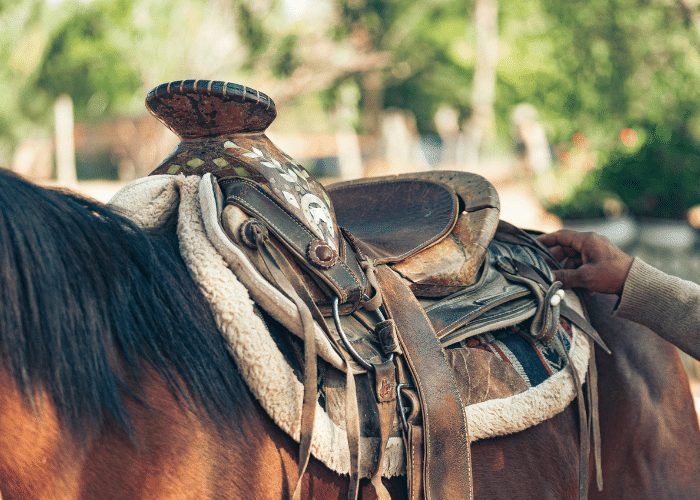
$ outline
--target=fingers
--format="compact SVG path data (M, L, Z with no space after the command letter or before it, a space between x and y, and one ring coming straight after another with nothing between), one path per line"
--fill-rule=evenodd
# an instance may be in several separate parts
M583 262L581 258L569 258L564 262L562 267L566 269L574 269L579 267L583 265Z
M580 266L582 262L581 253L577 250L569 246L565 246L557 244L549 247L549 251L557 262L558 262L564 267L571 267L573 262L577 262ZM544 243L543 244L547 245L548 239L541 236L537 238ZM545 236L553 236L553 240L559 237L556 233L552 233L549 235L542 235Z
M580 268L576 269L566 269L554 270L553 273L556 280L562 282L563 288L570 289L572 288L583 287L583 284L581 275Z
M560 246L556 245L558 246L551 247L549 250L553 257L559 262L563 261L567 256L564 249Z
M565 288L584 288L592 292L613 293L620 293L622 289L633 260L634 259L618 248L605 237L592 233L580 233L568 230L561 230L556 232L539 236L537 240L549 247L557 260L562 263L563 269L553 271L556 279L562 282Z
M580 252L584 240L588 237L588 233L581 233L574 231L563 229L558 231L538 236L537 239L547 247L553 247L560 246L564 248L572 248Z

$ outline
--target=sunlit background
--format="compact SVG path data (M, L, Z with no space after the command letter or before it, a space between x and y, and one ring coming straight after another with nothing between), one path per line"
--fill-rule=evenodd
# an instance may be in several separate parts
M435 169L456 169L481 173L497 187L503 203L502 218L518 225L548 231L559 227L592 228L609 236L624 249L673 274L700 282L698 230L700 219L700 125L700 11L697 0L570 0L480 0L464 1L419 0L0 0L0 86L0 164L42 183L67 185L105 201L124 183L148 174L178 142L175 136L147 113L143 104L147 91L160 83L190 78L237 82L267 93L277 103L278 117L267 132L274 142L323 180ZM690 375L700 375L697 365L686 359Z

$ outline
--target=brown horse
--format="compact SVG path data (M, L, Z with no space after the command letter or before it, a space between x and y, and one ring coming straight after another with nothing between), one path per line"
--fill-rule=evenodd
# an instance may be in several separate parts
M163 230L144 232L103 206L70 194L45 190L0 171L0 481L1 499L287 499L296 482L298 445L278 429L250 395L200 293L179 256L171 223ZM591 498L700 498L700 433L687 382L676 350L646 329L610 317L613 300L598 295L588 302L597 328L615 354L598 354L601 422L605 487L601 494L591 486ZM564 412L541 424L517 434L473 443L475 499L577 499L578 465L578 415L573 403ZM349 483L313 459L303 481L302 498L344 499ZM394 498L406 498L405 478L384 480ZM374 498L374 489L363 482L362 499Z

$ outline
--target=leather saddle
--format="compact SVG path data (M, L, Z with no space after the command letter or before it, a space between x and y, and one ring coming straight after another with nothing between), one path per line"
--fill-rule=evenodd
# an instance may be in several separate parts
M410 498L473 498L468 425L459 389L443 347L473 335L531 318L531 335L547 343L554 339L562 312L578 326L586 322L561 302L560 283L554 281L544 260L545 250L528 234L499 221L499 198L490 183L478 175L462 172L429 172L344 182L325 187L265 137L264 131L276 116L273 100L259 92L236 84L204 80L188 80L163 84L149 92L146 103L150 111L184 140L151 174L212 175L212 186L220 211L218 217L224 235L241 250L259 273L293 304L295 319L285 325L304 340L305 391L300 444L300 479L308 460L316 400L316 335L320 327L334 354L343 361L347 388L346 405L351 461L357 471L360 418L354 398L354 376L365 371L373 377L383 445L394 418L401 420L409 465L408 475ZM515 242L529 249L530 261L514 254L497 240ZM380 466L372 481L380 497L384 496ZM354 472L348 497L356 499L359 476ZM599 340L584 324L585 331Z

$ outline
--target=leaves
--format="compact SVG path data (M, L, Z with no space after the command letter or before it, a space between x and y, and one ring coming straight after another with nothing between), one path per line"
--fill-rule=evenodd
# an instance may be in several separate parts
M0 53L9 63L0 69L5 95L0 96L0 123L9 124L0 131L0 152L38 126L50 130L51 101L64 92L72 96L79 119L93 119L116 113L142 113L143 93L161 82L190 77L229 79L263 87L281 107L311 94L320 94L327 113L341 107L358 107L367 132L385 108L396 107L414 112L420 134L434 134L434 113L444 105L457 111L461 122L470 115L475 56L473 3L438 0L332 0L327 3L310 2L308 15L297 20L283 17L281 0L95 0L88 4L67 0L51 6L44 0L0 0ZM640 0L514 0L500 3L497 80L495 109L499 133L507 138L509 115L514 106L525 101L536 106L551 142L568 142L573 133L584 132L597 146L612 150L621 128L639 126L652 130L657 123L700 135L700 11L688 1ZM343 99L347 88L359 89L360 99Z
M109 34L111 21L104 11L91 10L72 17L54 33L52 41L45 52L44 59L38 70L34 92L44 92L51 101L66 93L72 97L76 111L80 115L87 114L89 102L95 95L101 95L104 102L99 108L102 112L109 111L118 102L129 98L140 86L140 79L134 68L130 67L119 48L111 42ZM29 116L34 115L29 107L25 106Z

